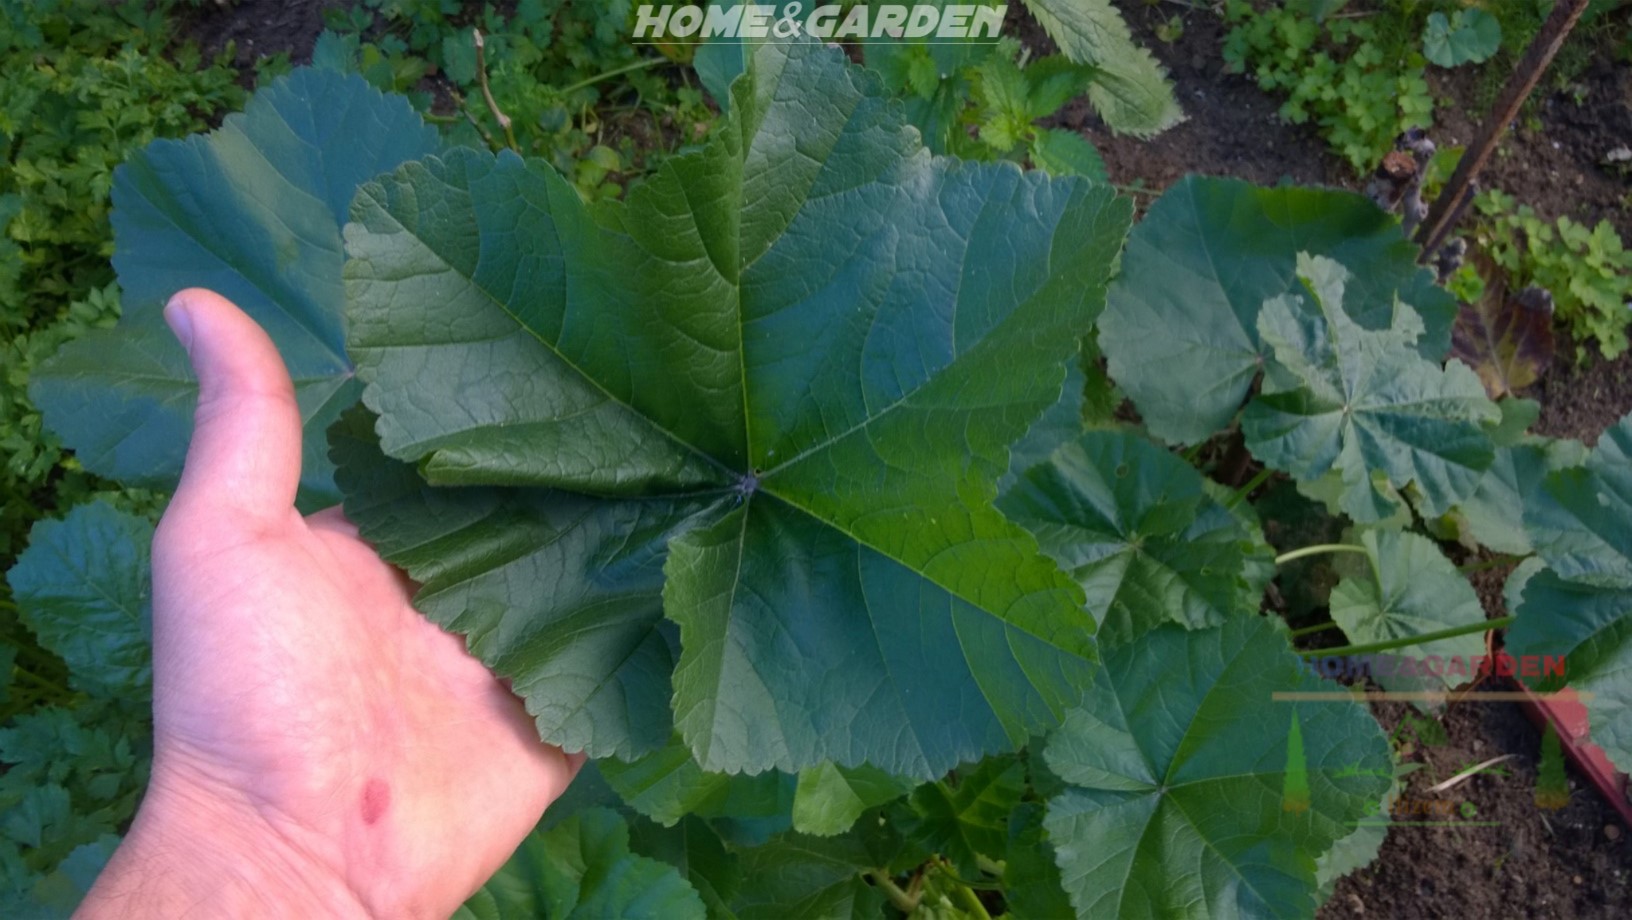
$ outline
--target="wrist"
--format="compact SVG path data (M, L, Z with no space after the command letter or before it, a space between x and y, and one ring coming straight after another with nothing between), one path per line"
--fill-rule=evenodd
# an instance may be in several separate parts
M371 914L339 875L306 850L296 835L240 797L217 793L198 778L181 776L156 764L153 778L129 833L93 886L76 917L130 920L198 914L217 916L304 916L342 918L367 917Z

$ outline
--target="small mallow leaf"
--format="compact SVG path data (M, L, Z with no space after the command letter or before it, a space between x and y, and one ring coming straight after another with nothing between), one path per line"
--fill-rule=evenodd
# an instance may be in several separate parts
M61 657L68 666L71 686L97 699L140 699L151 694L151 585L149 550L154 530L152 521L118 510L101 500L74 508L62 521L43 520L32 527L29 546L7 574L22 623L33 631L40 646Z
M1414 347L1423 330L1418 314L1400 302L1391 326L1378 332L1361 327L1343 308L1349 272L1330 259L1301 255L1297 267L1306 289L1266 301L1258 323L1263 340L1274 349L1259 396L1248 405L1240 425L1248 447L1263 463L1304 480L1317 479L1334 470L1342 477L1341 508L1361 524L1382 520L1401 508L1396 492L1414 483L1425 514L1436 518L1473 493L1495 454L1485 423L1494 424L1501 416L1470 369L1456 361L1444 367L1423 357Z
M553 575L503 572L519 555L516 518L538 518L551 531L623 509L663 561L663 615L679 627L673 718L703 770L727 772L870 764L895 775L934 778L958 763L1018 747L1079 699L1096 653L1078 587L992 506L1010 445L1059 397L1067 363L1094 317L1130 214L1127 203L1095 183L931 157L875 80L814 43L766 43L733 91L731 112L702 151L672 158L624 200L587 206L546 163L464 149L409 164L361 189L347 233L348 339L385 454L412 465L455 506L468 486L519 488L529 496L501 508L510 520L470 524L456 542L470 553L450 577L508 584L483 604L456 602L426 612L450 628L484 640L477 654L540 710L557 692L534 666L538 593ZM615 526L593 545L550 544L570 571L591 571L615 544ZM622 740L615 720L571 739L544 726L546 740L599 753ZM609 647L571 665L592 684L625 661ZM359 525L382 529L367 502L352 502Z
M863 877L861 868L888 864L858 832L824 838L791 833L741 854L743 882L731 905L736 916L745 920L870 920L882 916L885 898L882 892Z
M1415 346L1427 360L1440 361L1447 347L1457 304L1416 261L1419 250L1402 235L1397 220L1360 195L1334 190L1289 187L1261 188L1239 180L1189 176L1169 188L1132 232L1100 326L1099 342L1109 361L1109 373L1131 398L1151 432L1169 443L1195 443L1230 425L1273 348L1260 337L1259 315L1267 301L1302 288L1296 269L1300 252L1335 258L1352 272L1344 305L1350 317L1367 329L1387 329L1394 320L1396 297L1414 306L1427 329Z
M874 767L845 768L830 764L822 764L801 771L798 778L792 813L793 828L799 832L816 836L830 836L847 831L865 811L903 796L919 784L915 781L892 776Z
M771 771L749 776L706 772L695 761L685 743L678 736L662 749L631 761L604 760L600 762L601 775L631 809L663 825L671 827L688 815L706 818L725 818L771 824L776 832L788 828L796 790L795 776Z
M1478 63L1489 59L1501 45L1501 31L1499 21L1490 13L1475 7L1454 11L1448 18L1444 13L1434 12L1429 15L1422 38L1424 57L1439 67L1454 67L1466 63Z
M1056 450L1046 461L1026 472L999 500L999 509L1036 535L1041 546L1077 579L1100 626L1102 642L1123 644L1161 624L1175 621L1192 629L1217 625L1233 614L1256 612L1272 570L1273 557L1255 523L1233 515L1205 491L1203 477L1189 464L1132 429L1089 431Z
M1434 542L1417 534L1366 529L1359 536L1365 555L1345 554L1336 563L1346 575L1331 593L1330 614L1352 643L1359 644L1412 637L1485 621L1484 607L1465 576L1445 557ZM1410 667L1382 668L1373 673L1379 684L1390 691L1426 691L1458 686L1477 676L1466 673L1470 663L1485 653L1485 640L1481 634L1470 634L1402 648L1392 654L1413 658ZM1461 674L1427 674L1430 668L1417 666L1436 656L1443 662L1455 658L1465 666Z
M33 373L30 392L48 424L90 471L130 484L165 489L175 486L190 437L198 388L185 354L162 321L162 307L174 292L192 286L211 288L238 304L270 334L291 374L305 427L300 505L313 510L338 500L322 434L361 391L343 345L342 229L355 188L377 174L440 149L438 136L401 97L383 95L359 78L324 69L299 69L275 81L211 134L151 143L116 170L112 189L115 256L124 312L118 328L94 331L70 343Z
M1500 399L1534 383L1553 361L1554 350L1552 299L1544 289L1532 287L1514 294L1509 292L1506 284L1492 271L1487 274L1483 295L1477 304L1461 304L1452 336L1452 356L1476 370L1491 399Z
M1307 671L1276 627L1250 615L1204 631L1162 626L1134 645L1106 650L1102 673L1086 700L1047 741L1046 764L1068 785L1048 801L1045 825L1077 917L1309 917L1315 912L1316 858L1363 820L1392 784L1388 743L1367 710L1354 700L1275 701L1274 693L1318 691L1332 687Z
M1004 859L1009 833L1010 816L1026 793L1025 768L1018 758L1006 755L992 758L958 771L946 779L923 785L914 791L909 801L914 818L904 830L910 840L951 860L962 877L979 877L978 857L984 856L995 862Z
M534 831L510 859L455 915L456 920L525 920L538 917L591 920L610 917L658 920L703 920L707 915L702 899L672 865L631 852L629 827L615 811L596 807L573 816L546 831Z
M742 883L740 861L736 853L727 850L725 843L706 820L688 816L676 825L665 827L649 820L637 818L630 822L630 845L633 852L674 866L680 874L700 895L711 918L732 916L728 907Z

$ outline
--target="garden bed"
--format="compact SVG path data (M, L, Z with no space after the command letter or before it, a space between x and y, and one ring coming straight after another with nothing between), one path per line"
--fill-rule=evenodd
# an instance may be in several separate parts
M1506 777L1484 776L1463 784L1463 796L1492 827L1393 829L1375 863L1342 880L1322 917L1498 916L1519 911L1534 917L1609 916L1632 901L1632 835L1571 768L1571 803L1558 813L1543 812L1532 803L1541 735L1511 702L1455 704L1443 719L1449 743L1415 752L1409 759L1426 764L1404 788L1407 795L1467 764L1510 753ZM1081 131L1101 150L1112 182L1133 188L1140 205L1188 172L1238 177L1261 183L1328 184L1358 189L1361 183L1307 126L1287 125L1275 114L1279 104L1244 77L1225 73L1220 48L1225 26L1208 11L1185 14L1183 34L1170 44L1158 40L1155 29L1172 14L1173 6L1129 4L1123 7L1138 40L1167 66L1188 121L1150 140L1114 135L1080 99L1066 106L1053 123ZM1544 130L1514 132L1485 177L1548 217L1564 214L1591 222L1607 216L1622 234L1632 236L1628 181L1599 167L1607 150L1632 140L1628 67L1603 61L1590 66L1577 80L1583 103L1557 92L1544 94L1535 108ZM1632 409L1632 355L1574 366L1562 357L1526 395L1543 403L1537 432L1588 442ZM292 3L248 0L227 8L202 7L189 25L198 41L211 51L236 41L240 62L287 50L296 62L309 55L331 0ZM1442 122L1433 135L1443 144L1465 143L1488 99L1474 77L1455 72L1435 86ZM1042 53L1053 49L1048 37L1017 6L1014 26L1027 45ZM1501 571L1484 580L1483 598L1491 616L1501 616ZM1393 731L1407 709L1402 704L1376 703L1373 709L1385 731Z

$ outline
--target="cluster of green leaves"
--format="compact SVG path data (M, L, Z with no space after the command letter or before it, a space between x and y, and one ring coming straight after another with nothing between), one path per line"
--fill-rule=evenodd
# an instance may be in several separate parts
M1581 362L1589 356L1588 342L1595 342L1602 357L1612 359L1626 351L1632 322L1632 254L1607 219L1590 228L1563 215L1551 222L1538 217L1533 208L1494 188L1475 197L1476 235L1479 247L1505 272L1514 288L1534 284L1552 293L1558 321L1566 327L1576 343L1576 359Z
M366 539L421 586L415 604L515 688L545 740L596 759L509 864L464 909L466 916L696 917L1029 916L1301 916L1378 842L1360 823L1394 787L1388 741L1355 701L1275 700L1324 686L1301 663L1285 625L1260 610L1278 563L1252 490L1212 480L1173 447L1233 438L1349 528L1346 565L1325 606L1348 638L1469 655L1486 620L1467 582L1425 530L1536 557L1514 576L1515 641L1530 653L1571 655L1570 677L1595 691L1594 729L1617 762L1632 762L1624 727L1632 604L1630 418L1592 454L1526 435L1534 403L1492 403L1474 370L1446 360L1457 310L1390 217L1358 195L1190 177L1166 192L1127 237L1131 208L1098 181L932 155L882 82L835 50L797 42L761 45L731 90L729 113L701 149L672 158L620 200L587 200L547 161L441 144L407 105L329 69L300 70L274 83L213 135L150 147L118 175L118 270L129 301L121 326L66 349L36 382L38 399L94 469L159 485L177 475L194 385L156 318L162 295L200 272L264 324L300 380L307 435L304 504L339 494ZM1145 425L1116 424L1097 352ZM84 584L91 574L71 567L24 583ZM279 182L308 195L243 195ZM127 558L100 565L98 578L140 563Z
M120 295L107 259L113 248L108 217L114 167L154 139L203 130L219 112L242 103L236 72L220 60L204 61L194 46L173 42L167 3L106 3L89 0L2 1L0 9L0 183L0 458L0 567L10 568L32 524L104 493L124 511L150 517L156 497L137 491L109 492L113 485L89 473L44 426L26 387L34 370L65 343L113 323L120 311ZM145 777L146 699L119 679L101 680L95 638L69 636L66 611L35 613L16 579L0 591L0 764L0 914L31 917L30 901L54 904L65 913L106 855L107 839L127 819ZM90 534L70 525L40 524L31 571L96 554L134 553L138 526L92 526ZM123 641L115 624L105 639L111 646Z
M63 521L43 521L34 528L29 548L7 574L22 620L40 644L0 646L0 665L15 666L33 683L42 651L60 657L70 668L66 686L55 688L59 703L32 706L0 727L0 912L9 917L66 916L79 901L114 848L145 787L151 758L150 582L147 551L153 532L152 521L97 502L76 507Z
M40 509L67 508L95 486L42 430L25 388L30 369L66 340L117 317L119 300L107 258L113 252L108 220L113 167L154 139L203 130L217 114L243 102L236 72L219 60L207 63L191 45L171 43L165 3L105 3L94 0L0 1L0 128L0 400L0 559L11 560Z
M654 154L701 139L714 119L700 88L660 66L671 62L651 47L629 42L632 2L575 3L564 0L525 0L512 4L467 4L451 0L368 0L353 7L330 7L314 55L314 64L360 74L383 91L406 94L422 113L435 108L436 96L425 88L427 75L439 75L456 111L453 116L439 116L462 142L496 148L509 144L525 155L546 158L588 197L617 196L629 178L641 174ZM512 122L507 130L484 101L473 29L483 32L488 85L500 111ZM686 49L664 49L683 59Z
M866 65L880 73L888 87L905 100L909 120L920 129L930 150L974 160L1004 159L1030 163L1055 175L1075 175L1104 180L1104 164L1093 144L1075 130L1039 127L1036 122L1051 116L1090 87L1094 71L1055 54L1032 61L1016 40L1008 36L995 45L909 43L898 41L870 41L865 50Z
M1313 121L1326 141L1359 172L1368 172L1392 146L1396 137L1406 129L1432 125L1434 103L1424 70L1424 4L1384 4L1374 15L1363 18L1330 17L1333 8L1343 6L1330 0L1291 0L1285 3L1255 4L1249 0L1226 0L1225 17L1231 28L1224 42L1224 59L1231 72L1251 72L1261 88L1286 95L1280 117L1297 125Z
M1040 167L1073 175L1092 175L1099 158L1085 140L1071 133L1036 129L1032 123L1055 112L1074 96L1084 95L1112 131L1148 138L1184 120L1164 69L1149 52L1135 43L1128 26L1110 0L1027 0L1026 7L1057 45L1060 53L1028 63L1012 38L993 44L901 39L871 39L863 43L865 64L881 73L894 91L907 101L910 122L919 127L933 151L980 159L1031 157ZM748 45L716 40L696 50L698 76L723 109L729 106L728 86L745 70ZM930 5L944 6L951 0L928 0Z

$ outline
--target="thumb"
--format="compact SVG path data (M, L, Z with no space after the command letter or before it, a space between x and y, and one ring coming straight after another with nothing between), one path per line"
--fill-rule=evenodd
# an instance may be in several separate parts
M255 321L228 300L206 289L187 289L173 296L164 311L165 320L187 351L200 387L195 426L174 504L188 516L229 514L232 520L254 519L269 520L291 511L301 471L302 420L290 377L275 345Z

